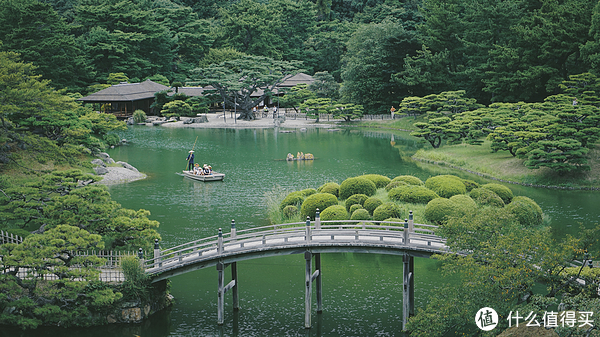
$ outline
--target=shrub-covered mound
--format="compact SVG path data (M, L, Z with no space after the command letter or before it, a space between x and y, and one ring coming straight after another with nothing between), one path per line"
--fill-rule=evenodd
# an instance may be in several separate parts
M466 194L466 187L461 178L455 176L449 175L441 175L439 176L431 177L425 182L425 186L436 193L438 195L443 198L449 198L454 195L462 194Z
M305 197L305 195L300 191L294 191L287 195L283 200L280 205L280 209L282 209L283 210L286 206L291 205L299 207L303 202Z
M363 206L362 205L357 203L358 204L355 204L351 205L348 212L350 213L348 214L352 214L355 210L359 209L363 209Z
M350 219L353 220L370 220L371 217L370 216L369 212L365 209L356 209L352 214Z
M386 191L388 191L388 192L392 189L396 187L405 186L411 185L403 181L393 181L391 182L385 186Z
M463 215L472 214L476 211L477 205L473 199L467 195L459 195L455 195L448 199L455 204L455 215Z
M375 183L368 179L361 177L353 177L345 180L341 183L339 191L339 196L341 200L345 200L352 195L357 194L364 194L368 196L374 195L377 189Z
M520 224L526 227L530 227L537 226L541 225L543 220L543 214L542 210L536 202L529 198L524 196L517 196L512 199L511 203L506 206L506 209L516 217Z
M389 218L402 218L403 211L401 207L395 203L391 202L386 202L375 209L373 213L373 220L378 221L382 221Z
M363 194L356 194L348 197L345 202L346 210L349 211L351 206L355 204L359 204L364 207L363 205L365 201L369 198L367 195Z
M440 224L446 221L448 217L454 215L456 204L449 199L445 198L437 198L430 201L425 208L424 215L425 219L434 223Z
M369 174L365 175L359 176L370 180L375 184L375 185L377 189L382 188L383 188L392 181L391 180L391 179L385 176L377 174Z
M401 175L403 176L398 176L392 179L392 182L399 181L405 182L410 185L423 185L423 181L418 178L413 176L407 175Z
M514 196L512 191L507 187L503 185L494 183L490 183L480 186L483 188L488 189L494 192L495 193L503 200L504 204L509 204L512 200L513 196Z
M468 193L469 192L475 188L479 188L481 186L476 182L471 180L465 179L461 179L461 180L465 186Z
M301 209L301 216L304 220L308 215L313 221L315 217L316 209L323 210L330 206L338 204L338 199L334 195L327 193L318 193L310 195L306 198L302 204Z
M332 205L323 210L320 214L321 221L336 220L347 220L348 218L348 214L344 206L340 205Z
M311 195L314 194L318 193L316 189L312 188L309 188L299 191L306 197Z
M366 200L365 201L363 205L365 210L366 209L369 213L370 214L372 214L375 209L383 203L381 200L375 197L371 197Z
M289 219L297 215L299 211L298 207L294 205L288 205L284 207L282 211L283 216L287 219Z
M329 193L334 195L339 198L339 184L338 184L334 182L328 182L330 183L326 183L318 188L317 191L319 193Z
M389 191L388 196L390 199L404 202L409 203L417 203L426 204L431 200L439 197L436 193L429 189L423 186L409 185L395 188Z
M499 196L491 190L482 188L475 188L468 194L477 204L484 205L488 205L498 207L504 207L505 204Z

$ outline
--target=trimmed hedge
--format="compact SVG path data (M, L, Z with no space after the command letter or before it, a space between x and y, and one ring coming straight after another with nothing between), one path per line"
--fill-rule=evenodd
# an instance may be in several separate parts
M388 196L390 199L409 203L417 203L426 204L431 200L439 197L436 193L429 189L423 186L409 185L395 188L389 191Z
M466 194L466 187L460 178L455 176L449 175L441 175L429 178L425 183L425 186L436 193L438 195L443 198L449 198L454 195L462 194Z
M430 201L425 208L424 215L425 219L434 223L440 224L446 221L448 217L454 215L456 206L454 202L449 199L445 198L437 198Z
M504 207L505 205L502 199L495 193L491 190L482 188L476 188L471 190L469 194L472 199L478 204L483 205L488 205L498 207Z
M354 204L350 206L349 210L349 214L353 214L354 211L358 209L364 209L362 205L357 203L358 204Z
M366 200L365 201L363 205L365 210L366 209L369 213L369 214L373 214L373 211L379 206L383 204L383 202L379 199L375 197L371 197Z
M455 215L463 215L472 214L476 211L477 205L473 199L467 195L456 195L449 198L450 201L454 202L455 206Z
M378 221L382 221L389 218L402 218L403 211L401 207L395 203L391 202L387 202L377 207L373 212L373 220Z
M311 196L310 195L318 193L316 189L312 188L308 188L300 191L305 197Z
M321 221L336 220L347 220L348 218L348 214L344 206L340 205L332 205L323 210L320 214Z
M313 221L315 217L316 209L323 210L330 206L338 204L338 199L334 195L327 193L317 193L307 197L302 204L301 209L301 216L304 220L308 215Z
M480 186L478 183L472 180L465 179L461 179L466 188L467 192L469 192L475 188L479 188Z
M283 200L280 205L280 209L282 209L283 210L286 206L291 205L296 206L300 206L303 202L305 198L301 191L294 191L296 192L292 192L286 196Z
M341 200L345 200L352 195L359 194L364 194L368 196L371 196L375 194L377 189L374 183L370 180L362 177L353 177L345 180L341 183L339 191L339 196Z
M362 206L367 199L369 198L367 195L363 194L355 194L353 195L348 197L345 202L346 210L349 211L351 206L355 204L359 204Z
M371 217L367 209L356 209L352 214L350 219L353 220L370 220Z
M283 216L287 219L289 219L295 216L299 213L299 208L293 205L288 205L284 207L282 211Z
M517 196L513 198L511 203L506 206L506 209L516 217L520 224L526 227L532 227L541 225L543 221L543 214L542 210L538 204L530 198L523 196Z
M408 175L401 175L403 176L398 176L392 179L392 182L399 181L405 182L410 185L423 185L423 181L416 177Z
M391 180L391 179L385 176L377 174L369 174L365 175L359 176L365 178L372 181L375 185L377 189L382 188L383 188L392 181Z
M393 181L391 182L385 186L386 191L388 191L388 192L392 189L396 187L405 186L411 185L403 181Z
M512 190L511 190L507 187L503 185L495 183L491 183L480 186L483 188L488 189L492 191L498 195L503 201L506 205L509 204L514 196Z
M318 188L317 191L319 193L329 193L334 195L339 198L339 188L340 188L339 184L338 184L334 182L328 182L330 183L326 183Z

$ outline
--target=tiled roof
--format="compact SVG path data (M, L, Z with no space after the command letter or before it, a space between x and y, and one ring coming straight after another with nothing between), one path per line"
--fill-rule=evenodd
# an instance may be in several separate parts
M292 87L304 83L309 85L314 82L314 78L311 76L304 73L299 73L295 75L287 78L284 82L279 85L279 87Z
M156 92L168 89L169 87L154 82L149 80L139 83L130 83L114 85L85 97L79 98L78 100L86 102L118 102L142 100L143 99L153 98Z

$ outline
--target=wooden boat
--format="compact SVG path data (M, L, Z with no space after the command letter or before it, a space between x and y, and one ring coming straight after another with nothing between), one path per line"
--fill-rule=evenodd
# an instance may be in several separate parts
M183 176L194 180L203 181L218 181L223 180L225 174L221 173L213 172L211 174L205 175L198 175L194 174L190 171L183 171Z

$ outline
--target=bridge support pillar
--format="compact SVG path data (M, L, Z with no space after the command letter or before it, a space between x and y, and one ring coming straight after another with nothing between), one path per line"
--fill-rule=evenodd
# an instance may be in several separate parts
M404 254L403 257L403 321L402 326L403 330L406 330L406 326L408 322L408 318L414 314L414 257L408 254Z
M226 266L223 262L218 262L216 266L218 273L218 289L217 322L220 326L224 324L224 294L231 289L233 289L234 297L233 301L234 309L239 309L239 300L237 292L237 268L236 263L232 263L232 276L233 280L226 285L224 285L224 270Z
M317 267L314 273L312 271L312 253L307 250L304 254L306 262L305 279L306 282L305 287L305 328L310 328L312 324L311 321L312 289L312 285L313 281L317 280L317 310L322 311L321 291L320 270L320 254L315 254Z

